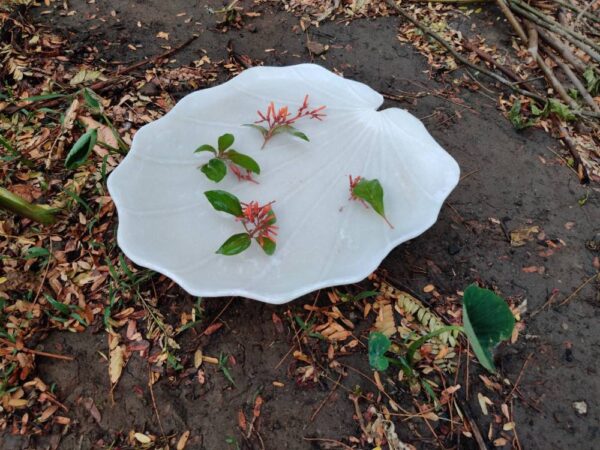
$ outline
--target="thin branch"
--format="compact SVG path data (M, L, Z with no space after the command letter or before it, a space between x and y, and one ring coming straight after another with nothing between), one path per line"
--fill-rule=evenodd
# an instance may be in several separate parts
M516 4L511 4L511 8L521 16L530 20L538 25L539 25L562 36L570 42L591 56L596 62L600 62L600 54L584 42L581 40L575 38L561 28L555 26L542 20Z
M586 71L587 67L585 63L573 53L569 46L548 32L544 29L538 27L538 33L541 38L545 42L556 51L570 64L580 73L584 73Z
M589 12L581 9L575 5L567 1L567 2L560 0L550 0L555 3L564 7L572 10L581 14L585 17L595 22L600 23L600 17L597 16L592 13Z
M519 0L509 0L511 4L516 5L526 10L550 26L552 31L570 34L570 35L593 48L597 51L600 51L600 45L590 40L582 34L562 25L537 9Z
M578 105L572 97L570 97L561 82L557 79L552 70L545 62L539 53L538 48L538 36L536 28L529 22L525 23L528 33L528 50L533 57L553 88L568 105L573 109L578 109Z

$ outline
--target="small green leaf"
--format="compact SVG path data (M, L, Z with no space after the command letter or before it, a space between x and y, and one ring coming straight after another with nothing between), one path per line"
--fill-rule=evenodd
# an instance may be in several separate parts
M251 236L247 233L241 233L232 236L225 241L216 253L229 256L238 254L242 252L248 248L251 244Z
M201 166L200 170L206 175L206 177L215 182L220 182L225 176L227 172L227 168L225 164L221 159L213 158L207 163Z
M97 137L97 129L91 129L81 136L68 153L65 160L65 165L67 169L73 169L85 163L96 143Z
M368 346L369 362L372 368L379 371L385 371L389 365L389 361L385 354L389 349L391 345L391 342L387 336L380 332L372 332L369 336Z
M51 254L50 253L47 249L40 247L30 247L25 253L24 257L26 258L24 259L31 259L41 257L47 257Z
M216 149L213 146L206 144L197 148L194 152L194 153L198 153L206 151L211 152L216 155L217 153Z
M288 133L306 141L309 141L309 138L303 133L297 129L291 126L287 125L277 126L272 134L275 135L283 133Z
M357 197L367 202L377 213L383 217L385 217L385 213L383 199L384 192L380 183L377 179L369 180L363 178L357 183L352 192Z
M532 101L530 105L531 111L531 113L535 116L539 116L543 114L544 114L544 110L539 108L536 104Z
M232 145L234 141L234 137L232 134L226 133L219 137L218 142L218 148L221 153Z
M244 124L244 126L247 126L255 129L259 131L263 136L263 137L267 135L268 131L265 127L259 125L253 124Z
M54 299L49 295L48 294L44 294L46 299L51 306L58 311L64 314L70 314L71 311L69 306Z
M96 97L94 92L87 88L83 88L83 95L86 105L93 110L98 111L101 109L101 104L97 98Z
M260 245L264 252L268 255L273 255L276 249L276 242L268 238L256 238L257 243Z
M242 216L242 208L239 199L233 195L225 191L219 190L205 191L204 194L215 210L224 212L238 217Z
M576 119L576 117L569 108L568 106L555 99L549 99L548 102L549 107L549 111L555 113L562 119L566 121L570 121Z
M463 314L464 330L479 361L489 372L495 372L492 353L493 349L502 341L511 337L515 322L514 317L506 302L492 291L484 289L472 284L465 289L463 300Z
M226 157L235 164L257 174L260 174L260 168L258 164L255 160L248 156L244 154L238 152L234 150L230 150L226 152L225 157Z

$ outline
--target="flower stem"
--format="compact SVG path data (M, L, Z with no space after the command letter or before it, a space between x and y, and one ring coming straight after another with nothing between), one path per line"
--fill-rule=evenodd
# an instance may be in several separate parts
M36 205L29 202L17 195L1 187L0 188L0 208L4 209L42 224L52 224L55 220L54 214L57 210L44 205Z

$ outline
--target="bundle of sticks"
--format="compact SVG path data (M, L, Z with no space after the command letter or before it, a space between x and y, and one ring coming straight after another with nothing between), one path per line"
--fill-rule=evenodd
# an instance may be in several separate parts
M522 46L526 48L545 78L551 90L537 92L513 71L499 64L485 53L478 51L477 46L468 41L464 41L463 48L476 53L490 65L491 69L485 66L474 64L449 42L420 22L398 2L388 0L388 4L404 17L447 49L456 60L501 83L517 94L523 95L545 104L554 97L566 104L579 121L589 123L592 129L597 129L600 114L600 0L545 0L409 0L409 3L420 2L459 4L474 3L494 3L505 17L519 39ZM579 156L576 144L563 124L557 119L555 124L560 136L575 160L577 173L582 182L590 181ZM580 95L573 95L575 91Z

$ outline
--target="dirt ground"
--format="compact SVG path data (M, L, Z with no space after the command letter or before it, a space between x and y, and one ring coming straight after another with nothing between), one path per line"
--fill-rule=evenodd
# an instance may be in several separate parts
M306 48L306 35L296 26L299 19L278 5L264 4L252 9L262 15L247 19L244 30L217 31L204 2L180 0L85 2L77 0L68 3L78 13L66 17L59 8L37 8L37 20L70 38L74 58L85 57L85 46L96 46L108 66L116 62L131 63L163 51L157 32L168 32L170 45L184 41L196 32L201 37L175 56L172 65L185 65L205 54L214 60L226 58L228 41L232 41L237 52L271 65L286 65L312 61L369 85L380 92L404 96L406 101L387 101L384 107L402 107L423 120L432 136L459 162L463 178L443 209L437 223L423 235L394 249L381 265L392 280L407 288L420 293L431 282L442 292L453 292L478 279L519 303L526 300L525 331L516 344L502 347L497 358L501 376L518 383L518 398L514 401L517 433L523 449L594 449L600 447L600 350L598 290L591 282L564 306L556 306L595 272L591 262L596 254L585 245L600 232L600 201L597 190L580 185L572 172L555 156L560 144L538 129L517 132L496 108L497 94L463 89L456 95L465 102L457 105L438 94L444 90L453 91L452 77L429 79L426 59L395 37L400 18L361 19L347 24L330 22L309 30L310 38L331 47L322 57L311 57ZM341 388L329 397L333 383L328 381L309 387L296 385L289 371L293 361L287 354L291 345L289 333L278 333L271 320L273 312L284 317L287 310L301 311L307 298L281 306L270 306L237 297L220 318L225 325L215 335L183 339L183 348L193 348L202 342L205 353L234 355L237 364L231 368L236 387L232 389L223 376L210 376L204 386L187 377L160 380L153 388L164 432L168 435L190 430L189 449L211 449L252 448L241 436L238 426L238 410L250 410L258 392L264 399L260 432L266 449L342 448L304 439L314 437L337 440L360 433L353 404ZM76 421L65 436L54 435L32 438L0 435L2 449L42 448L89 449L103 441L107 448L116 437L135 429L160 433L147 383L148 366L134 355L114 393L114 406L109 397L110 386L101 352L106 352L105 336L88 331L82 334L53 333L38 346L41 350L62 352L77 356L72 362L41 359L37 369L48 383L56 382L58 395ZM463 437L451 442L438 443L427 429L410 421L398 421L395 427L402 441L424 448L476 448L475 441ZM489 447L488 431L499 411L483 415L477 393L491 395L480 380L478 369L472 366L466 383L462 381L465 400ZM520 247L512 247L507 232L527 224L541 227L537 237ZM194 300L180 290L159 307L167 315ZM367 355L362 351L340 359L343 363L369 374ZM357 386L364 392L376 392L376 388L354 371L343 382L350 390ZM228 299L209 299L206 316L215 317ZM494 11L476 17L480 25L493 24ZM554 305L541 310L555 288L560 292ZM572 403L586 401L587 414L578 414ZM92 399L99 413L95 417L81 399ZM490 38L506 45L508 37L490 32ZM398 399L410 405L410 395L398 391ZM323 400L328 399L314 421L310 418ZM577 202L587 194L589 198L583 207ZM134 53L127 44L142 45ZM558 245L551 253L548 241Z

